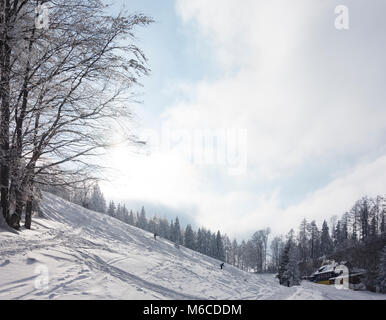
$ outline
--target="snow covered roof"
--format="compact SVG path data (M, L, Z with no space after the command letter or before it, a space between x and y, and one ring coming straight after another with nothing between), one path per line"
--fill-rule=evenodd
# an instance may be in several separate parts
M331 264L325 265L319 268L314 274L315 275L324 273L329 272L333 272L335 270L336 264L337 263L333 263Z
M320 267L313 275L323 274L324 273L331 272L335 271L335 269L339 264L333 261ZM355 275L367 273L365 269L355 268L351 268L350 271L350 276ZM345 263L340 263L343 264Z

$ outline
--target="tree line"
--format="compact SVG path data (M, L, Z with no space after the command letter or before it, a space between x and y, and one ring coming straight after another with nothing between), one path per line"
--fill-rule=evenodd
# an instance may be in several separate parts
M119 220L124 223L137 227L173 242L177 245L181 245L198 252L225 262L226 258L226 254L224 244L228 238L225 234L224 237L219 230L217 233L203 227L195 231L189 223L185 228L180 225L180 221L178 216L173 220L169 221L168 219L155 216L147 217L143 205L140 211L135 212L131 209L126 208L126 204L116 203L110 200L108 205L97 182L92 184L86 184L74 191L69 191L65 189L56 187L45 188L44 191L48 191L76 204L83 206L85 208L108 215Z
M144 206L139 212L134 213L133 210L128 211L125 206L118 203L117 205L111 200L107 209L106 214L116 218L126 223L144 230L171 241L174 242L177 246L182 245L190 249L222 261L225 261L225 251L223 243L223 238L220 231L216 233L203 227L198 229L196 232L189 223L184 229L181 225L178 216L173 220L169 221L168 219L155 216L147 219Z

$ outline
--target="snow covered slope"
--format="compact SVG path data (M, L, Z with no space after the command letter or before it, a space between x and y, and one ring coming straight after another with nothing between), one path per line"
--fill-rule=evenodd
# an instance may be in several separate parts
M79 207L53 195L46 193L41 205L46 218L35 218L33 222L33 230L24 230L18 235L0 231L0 299L386 299L386 296L363 292L344 291L329 287L304 282L300 287L287 288L279 285L272 275L257 275L246 273L226 264L225 270L220 270L218 261L182 247L176 248L172 242L159 238L156 242L151 234L124 224L108 216Z

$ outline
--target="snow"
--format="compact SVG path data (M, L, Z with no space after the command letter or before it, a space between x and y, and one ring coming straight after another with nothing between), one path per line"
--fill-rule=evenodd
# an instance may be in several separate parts
M196 299L363 299L386 299L385 295L347 290L339 290L332 286L325 286L303 281L301 286L289 288L280 286L273 275L257 275L244 272L227 264L221 271L219 261L190 250L182 246L178 249L169 241L159 238L155 241L152 234L122 223L114 218L88 210L66 201L46 192L41 206L46 218L33 218L33 230L22 230L18 235L4 231L0 232L0 299Z
M315 275L322 274L320 273L332 272L334 271L337 265L336 263L332 263L332 264L325 265L318 269L314 274Z

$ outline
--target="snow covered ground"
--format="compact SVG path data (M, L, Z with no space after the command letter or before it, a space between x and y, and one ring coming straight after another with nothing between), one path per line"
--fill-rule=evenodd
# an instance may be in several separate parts
M32 230L24 230L18 234L0 231L0 299L250 299L386 299L385 295L363 292L339 290L333 287L304 282L298 287L287 288L279 285L273 275L256 275L247 273L228 265L221 271L219 266L221 262L182 247L176 248L173 243L163 239L154 240L152 234L122 223L108 216L88 210L46 193L41 206L46 218L34 218Z

